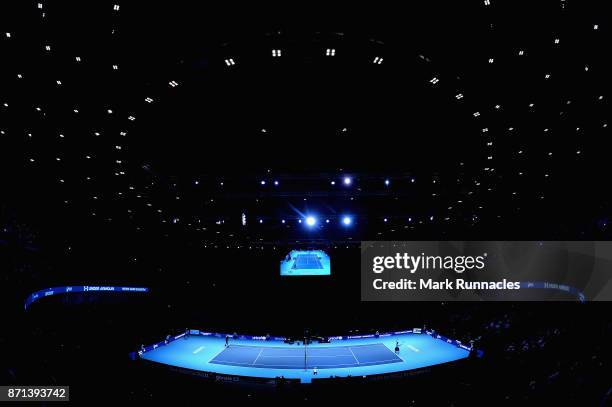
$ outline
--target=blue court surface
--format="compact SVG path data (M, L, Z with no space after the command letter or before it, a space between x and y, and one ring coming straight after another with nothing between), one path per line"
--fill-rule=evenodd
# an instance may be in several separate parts
M284 369L298 369L302 368L311 369L316 368L320 369L353 367L402 362L402 359L382 344L374 344L370 345L344 346L333 346L316 348L292 347L268 347L233 345L228 347L209 362L215 364L261 368Z
M331 266L329 257L323 250L292 250L281 262L280 267L282 276L297 276L320 275L331 275Z
M429 335L408 333L400 335L354 339L333 340L329 343L313 343L304 348L303 344L286 344L281 341L267 341L250 339L230 340L230 345L225 348L225 339L221 337L194 335L178 339L144 353L141 357L146 360L183 368L228 375L264 378L273 378L282 376L288 379L298 379L305 383L310 382L313 377L320 378L372 375L405 371L450 362L468 357L468 351L439 339L435 339ZM397 340L400 344L400 351L398 355L393 351ZM314 377L313 370L316 366L318 374Z
M301 254L297 255L292 269L322 269L323 267L316 254L312 254L308 253L309 254Z

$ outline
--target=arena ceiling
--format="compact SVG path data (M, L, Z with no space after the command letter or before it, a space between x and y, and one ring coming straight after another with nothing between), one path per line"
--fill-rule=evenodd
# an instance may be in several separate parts
M507 228L520 234L520 226L541 224L544 232L606 233L609 194L602 190L605 173L603 144L609 134L610 64L605 45L611 22L595 6L566 1L511 3L480 1L450 5L362 8L350 6L325 7L311 4L298 15L274 6L243 9L175 4L142 4L116 1L79 4L41 1L16 5L3 12L0 45L3 57L0 129L8 204L28 213L54 231L65 230L93 233L101 227L114 233L144 233L204 247L302 243L349 244L368 239L394 240L427 236L463 237L472 230L486 231L488 238ZM317 217L315 226L304 223L307 216Z

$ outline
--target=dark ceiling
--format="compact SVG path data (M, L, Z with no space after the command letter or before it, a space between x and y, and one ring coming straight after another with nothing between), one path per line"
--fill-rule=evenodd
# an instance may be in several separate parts
M147 236L202 247L274 244L356 242L365 239L398 239L478 236L496 238L581 237L607 233L609 194L606 189L605 140L609 134L610 63L607 53L611 24L600 4L577 2L491 2L476 1L409 5L304 4L291 10L278 5L224 6L114 2L16 2L2 5L0 124L5 186L2 202L51 238L58 232L66 242L78 236ZM309 213L321 218L313 231L299 222ZM347 214L356 220L349 229L338 223Z

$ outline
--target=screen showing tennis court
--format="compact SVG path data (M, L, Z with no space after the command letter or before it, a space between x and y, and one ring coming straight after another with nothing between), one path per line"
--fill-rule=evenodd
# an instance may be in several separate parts
M330 258L326 253L320 250L292 250L281 262L280 270L282 276L298 276L331 275Z

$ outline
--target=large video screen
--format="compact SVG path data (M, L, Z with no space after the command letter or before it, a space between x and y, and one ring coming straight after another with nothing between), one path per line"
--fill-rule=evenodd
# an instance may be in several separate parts
M323 250L293 250L281 261L280 269L281 276L322 276L331 274L330 258Z

